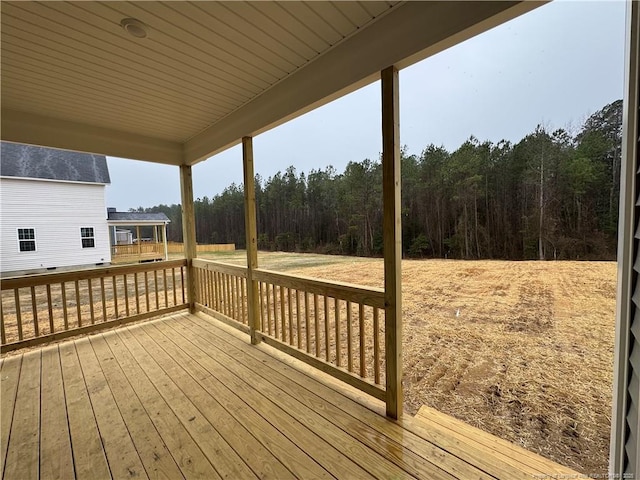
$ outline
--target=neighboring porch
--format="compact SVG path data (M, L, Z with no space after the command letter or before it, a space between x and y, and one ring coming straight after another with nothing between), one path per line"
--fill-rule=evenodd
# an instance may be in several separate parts
M171 220L163 213L123 212L118 212L114 209L108 208L108 222L111 244L111 264L136 263L154 261L168 260L167 225Z
M396 422L385 417L385 405L265 345L252 346L243 334L202 314L176 313L166 317L8 356L1 360L2 394L2 466L3 478L275 478L334 478L517 479L579 474L483 432L470 431L443 414L425 423L407 416Z

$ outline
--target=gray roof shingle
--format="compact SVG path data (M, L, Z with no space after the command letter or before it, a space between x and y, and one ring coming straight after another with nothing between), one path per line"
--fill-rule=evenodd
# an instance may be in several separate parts
M47 179L53 180L109 184L110 180L106 157L102 155L89 154L7 142L1 142L0 159L0 176Z
M162 212L158 213L125 212L118 212L108 211L108 220L111 221L147 221L170 222L169 218Z

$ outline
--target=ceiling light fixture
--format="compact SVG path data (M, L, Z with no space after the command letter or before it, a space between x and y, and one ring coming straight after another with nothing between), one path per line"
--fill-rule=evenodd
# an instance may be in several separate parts
M120 24L125 31L132 36L138 38L143 38L147 37L147 26L142 22L134 18L125 18L121 20Z

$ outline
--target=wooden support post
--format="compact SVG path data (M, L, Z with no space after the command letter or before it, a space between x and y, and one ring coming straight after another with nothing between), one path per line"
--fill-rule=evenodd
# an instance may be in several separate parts
M183 241L184 245L184 254L187 261L187 283L186 287L188 298L190 313L195 313L195 274L193 266L193 260L196 256L195 214L193 196L192 167L187 165L180 165L180 177L182 208Z
M252 344L258 344L260 339L257 333L261 331L258 300L258 285L254 277L253 271L258 268L257 245L256 207L255 190L255 179L253 157L253 150L252 137L243 137L242 141L243 149L244 196L247 263L247 290L248 320Z
M402 250L401 205L401 164L399 134L399 107L398 70L393 66L381 71L382 89L382 126L383 148L382 162L383 176L383 221L385 308L386 395L386 415L396 419L402 415L403 405L402 376L402 332L401 269Z
M136 226L136 232L138 247L138 260L140 260L142 256L142 249L141 247L142 243L140 233L140 227L138 226Z
M167 225L165 222L163 225L162 236L164 248L164 256L165 260L168 260L168 252L167 233Z

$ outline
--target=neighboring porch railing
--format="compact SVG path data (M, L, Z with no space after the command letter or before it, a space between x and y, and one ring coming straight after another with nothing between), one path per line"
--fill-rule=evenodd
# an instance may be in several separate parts
M2 352L33 345L176 311L188 307L186 288L187 260L174 261L100 268L94 269L8 278L1 280L0 327Z
M259 330L258 337L267 343L381 400L385 400L384 301L384 290L326 281L259 269L252 274L258 283L258 304ZM249 334L249 324L247 294L247 268L199 259L193 259L196 285L196 308L201 310Z
M148 242L142 242L139 244L116 245L111 247L111 251L112 263L127 261L164 259L165 254L164 243Z

